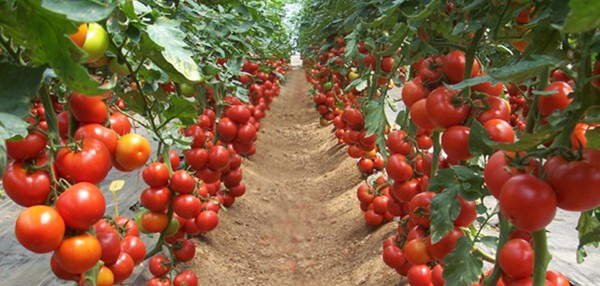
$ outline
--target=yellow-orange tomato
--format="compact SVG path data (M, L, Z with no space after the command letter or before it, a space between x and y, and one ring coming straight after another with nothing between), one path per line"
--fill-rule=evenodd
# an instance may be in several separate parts
M150 142L142 136L133 133L129 133L120 138L115 149L115 159L116 161L122 169L129 171L142 167L148 161L150 154Z
M82 48L86 40L87 30L87 24L85 23L83 23L79 25L78 30L77 32L71 35L70 34L70 39L78 46Z

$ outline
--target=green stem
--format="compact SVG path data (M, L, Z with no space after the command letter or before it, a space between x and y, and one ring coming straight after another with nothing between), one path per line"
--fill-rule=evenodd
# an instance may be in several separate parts
M52 167L55 157L58 152L60 144L60 139L58 126L58 122L52 101L49 94L46 86L42 85L39 90L39 96L43 106L48 127L47 137L49 146L49 153L47 165L47 169L49 173L50 177L52 181L52 185L51 192L46 202L52 201L52 198L58 197L58 191L57 189L60 184L57 180L57 176L55 172L55 168Z
M534 265L533 282L533 286L545 286L546 277L546 272L548 264L551 260L551 256L548 250L547 238L545 229L533 232L533 240L535 255Z
M433 142L433 148L434 148L431 166L431 169L430 178L433 178L437 172L439 165L439 159L441 150L440 137L441 132L437 129L435 129L432 134L431 138Z
M534 93L533 97L533 101L531 105L530 104L530 109L526 120L525 133L533 133L534 129L537 124L539 115L538 107L539 95ZM539 74L538 79L539 80L537 90L543 90L549 83L549 79L550 71L549 67L547 67Z
M502 271L498 263L499 251L502 247L508 240L510 234L512 230L512 228L505 217L500 213L498 213L499 225L500 229L497 247L496 256L496 262L494 266L492 274L484 280L484 286L495 286L502 275Z
M474 63L476 59L476 52L480 42L487 27L484 26L477 30L466 52L465 66L464 75L464 80L470 79ZM466 93L465 95L468 99L471 95L471 91L469 87L463 91Z

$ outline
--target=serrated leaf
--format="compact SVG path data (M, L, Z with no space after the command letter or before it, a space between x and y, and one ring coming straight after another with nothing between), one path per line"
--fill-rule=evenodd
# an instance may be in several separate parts
M160 17L152 25L147 26L147 32L150 39L157 45L162 48L161 54L168 63L178 72L188 80L194 82L202 81L202 74L197 64L193 59L193 55L184 41L185 35L183 31L178 28L179 22L164 17Z
M116 7L118 5L118 1L104 1L102 2L86 0L42 0L42 7L48 10L56 13L65 15L68 19L79 22L96 22L104 19L108 17Z
M358 91L362 91L366 88L368 83L366 79L360 78L358 78L354 80L346 87L346 89L344 90L348 91L353 89L354 88Z
M454 171L451 168L439 169L435 176L431 178L428 186L427 190L431 192L438 192L448 187L452 184L456 184L455 179L456 179Z
M582 263L587 255L587 254L584 248L587 245L592 245L598 247L600 240L600 222L597 216L594 215L594 210L590 211L582 212L578 221L577 230L578 230L579 244L577 250L576 258L578 263Z
M474 156L472 157L477 157L481 155L491 155L495 150L485 143L489 136L487 131L479 121L474 120L471 126L469 133L468 144L468 148L469 152Z
M519 82L526 78L530 78L539 74L546 67L554 68L560 66L561 60L555 57L547 56L534 55L532 60L522 60L512 65L508 65L500 68L493 69L488 72L488 75L494 79L501 82Z
M454 224L453 222L459 214L461 207L460 202L457 197L458 192L458 188L455 186L446 189L433 197L430 207L430 219L431 223L430 227L432 244L434 244L441 240L448 232L454 229Z
M41 83L44 70L44 68L36 68L12 65L7 63L0 63L0 112L12 114L19 117L23 117L27 115L31 107L30 100L37 95L38 89Z
M493 78L488 75L482 75L484 76L479 76L465 80L453 85L445 84L448 88L456 90L460 90L465 88L474 86L478 84L490 81L492 81L492 85L494 85L498 83L493 80Z
M570 0L569 3L570 11L567 16L564 26L562 27L562 31L568 33L579 33L589 31L594 29L600 26L600 17L598 17L598 12L600 9L600 1L584 0Z
M177 118L185 125L190 125L194 123L198 116L193 102L191 102L181 97L175 96L171 96L169 99L169 104L168 108L164 112L164 114L168 120Z
M486 246L492 249L497 249L498 237L494 236L484 236L478 241L480 242Z
M471 252L471 244L465 236L459 238L453 250L444 258L443 263L444 264L443 277L446 281L445 286L459 286L470 285L478 281L482 272L483 262L480 256L472 255Z

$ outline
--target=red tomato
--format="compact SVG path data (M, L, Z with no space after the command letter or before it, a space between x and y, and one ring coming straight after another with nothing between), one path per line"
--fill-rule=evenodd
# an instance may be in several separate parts
M226 115L234 122L238 124L243 124L249 121L251 114L250 110L246 107L242 105L235 105L230 108L226 111Z
M13 141L6 140L6 153L8 157L13 159L19 161L36 158L45 148L47 143L47 139L45 135L40 132L34 131L28 134L25 138L19 140Z
M513 143L515 140L515 134L513 129L511 125L506 121L499 119L489 119L484 125L484 127L488 133L489 138L496 142L509 143Z
M402 99L404 103L407 108L411 108L414 103L421 99L426 98L429 93L426 88L422 85L422 81L420 75L411 80L406 82L402 89Z
M196 197L192 195L188 194L180 194L175 197L173 201L173 206L175 213L183 218L188 219L192 219L197 217L200 213L202 204L200 200Z
M65 231L65 225L64 221L58 212L50 207L41 205L39 206L33 206L26 209L21 212L16 220L14 232L17 239L21 245L32 252L39 253L45 253L50 252L58 248L63 239Z
M226 168L229 162L230 155L226 148L223 146L220 145L213 147L210 151L208 159L208 166L213 170L222 170Z
M458 98L458 91L449 89L445 86L441 86L432 91L426 99L426 110L429 117L433 123L442 128L447 128L451 126L460 124L466 119L469 113L469 108L466 104L454 101L460 101ZM423 128L427 130L432 128Z
M395 63L393 57L389 56L385 57L384 56L381 60L381 70L388 73L392 71Z
M230 142L235 140L238 132L238 128L236 123L235 123L230 119L226 117L220 119L219 123L217 125L217 131L219 135L219 138L224 142Z
M552 220L556 212L557 204L556 194L550 185L532 175L526 174L520 174L512 177L505 182L501 189L499 199L500 209L507 219L518 228L527 231L535 231L545 228Z
M445 281L442 276L443 274L443 268L441 264L439 264L435 266L432 271L432 282L433 286L441 286L445 285Z
M151 187L143 190L140 195L140 201L143 206L147 209L151 211L162 212L168 209L171 199L171 190L166 187L159 187L155 188Z
M554 270L548 270L546 273L546 277L547 281L553 282L555 286L570 286L570 284L568 280L565 275L558 271Z
M148 281L147 286L169 286L171 285L171 281L169 278L153 277Z
M453 250L459 238L464 235L462 231L459 227L455 227L454 229L449 232L440 240L434 244L431 243L431 237L427 237L427 244L429 252L434 259L441 262L446 256L448 254Z
M394 183L390 188L390 196L395 200L399 202L408 203L415 196L420 192L419 187L419 181L416 179L413 179L399 183Z
M143 166L149 158L151 149L150 144L146 138L136 134L130 133L121 137L118 142L116 146L115 153L115 159L118 164L125 170L129 171L137 169Z
M128 254L133 261L134 265L138 265L144 260L146 253L146 248L145 244L139 237L135 236L125 236L121 241L121 252ZM121 260L121 257L118 258Z
M363 59L363 63L366 68L369 69L375 69L376 63L376 56L372 54L366 54Z
M121 252L118 257L117 261L111 264L107 264L107 266L112 272L114 276L114 284L118 284L124 281L131 276L133 272L135 264L131 256L125 252Z
M257 130L255 126L253 124L249 123L245 123L239 127L236 140L241 143L249 144L257 139Z
M92 138L97 140L101 142L106 146L109 151L111 155L113 155L117 144L118 138L117 133L113 130L96 123L90 123L82 126L78 128L74 135L74 139L79 140Z
M108 232L100 232L96 233L96 237L101 245L101 260L106 264L111 264L116 262L121 252L120 239L120 235L116 232L110 231Z
M472 224L477 217L476 202L474 201L466 201L459 194L458 198L461 204L461 208L458 216L454 221L454 225L460 227L467 227Z
M98 240L94 237L86 233L67 238L63 240L59 247L55 250L54 255L58 264L65 270L72 273L83 273L95 266L101 257L101 246Z
M202 211L197 217L195 221L198 228L199 229L203 232L209 232L213 230L217 227L219 220L218 214L216 212L209 210L205 211Z
M543 91L552 91L556 93L549 95L540 95L538 101L538 106L540 114L544 117L549 116L553 111L558 110L563 110L570 104L573 99L568 97L568 96L573 90L569 84L561 81L550 83Z
M514 158L515 154L511 152L501 151L496 151L489 159L484 169L484 180L489 191L495 198L499 198L500 191L505 182L513 176L517 174L530 173L536 168L538 163L537 160L531 160L529 164L520 169L509 165L509 159Z
M123 136L131 132L131 124L129 120L126 116L119 112L115 112L110 115L109 121L110 119L110 126L118 135Z
M533 274L534 262L534 252L530 244L526 241L522 239L513 239L506 242L499 251L498 260L500 266L504 274L516 279L526 278Z
M433 260L432 256L430 255L428 247L426 242L421 239L413 239L406 242L404 246L404 253L406 257L407 261L413 264L425 264Z
M166 165L160 162L154 162L147 166L142 173L142 177L145 183L151 187L160 188L168 185L170 176L169 171Z
M436 195L432 192L424 192L418 194L413 197L409 203L409 215L411 219L417 224L424 227L428 228L430 224L430 206L432 198Z
M140 218L141 228L143 230L145 230L150 233L157 233L162 231L168 226L169 222L167 215L162 211L157 212L153 211L147 211L142 214Z
M58 175L72 183L87 182L94 184L98 184L103 181L106 177L112 166L110 153L104 144L97 140L91 139L84 140L82 146L72 151L66 148L62 148L57 154L55 164Z
M420 265L412 265L409 269L407 275L408 281L411 286L431 286L432 275L429 266L422 264Z
M169 185L172 190L178 193L183 194L189 194L193 192L196 188L197 180L193 177L185 170L179 170L175 171L171 177L170 185Z
M372 209L370 209L365 212L364 216L366 224L370 226L379 226L383 221L384 216L376 212Z
M162 276L168 273L171 269L171 263L168 258L163 255L159 254L153 256L149 259L148 266L150 271L153 275L157 277Z
M485 124L488 120L493 119L500 119L506 121L510 121L510 105L505 99L498 97L491 96L484 99L484 104L489 108L486 110L481 112L477 117L477 119L480 123Z
M126 217L120 216L114 219L116 224L125 229L125 236L138 236L140 235L140 231L137 225L134 220Z
M472 158L472 154L468 150L469 145L468 138L469 140L470 127L456 125L450 127L442 134L442 138L441 142L443 150L447 154L449 158L460 161L465 160Z
M50 176L47 171L39 170L30 172L18 161L12 161L7 167L2 177L3 187L7 195L16 203L22 206L26 207L45 204L51 192L51 183Z
M54 275L60 279L70 281L79 281L80 279L80 274L76 273L78 274L71 273L63 269L56 261L56 258L53 254L50 259L50 268Z
M465 53L461 51L456 50L449 53L442 59L443 65L443 70L446 77L451 83L456 83L460 82L464 80L465 67L466 63L466 58ZM480 66L477 60L475 58L472 68L471 73L471 77L473 77L479 73Z
M69 99L69 106L73 115L78 122L84 124L92 123L96 123L101 124L105 122L108 117L108 109L106 105L103 100L107 95L107 94L99 96L88 96L75 92L74 91ZM110 94L107 96L110 97Z
M412 167L408 164L405 156L398 154L392 154L388 159L388 163L386 167L386 170L389 177L394 180L394 182L400 183L409 180L413 176L413 172Z
M384 248L382 256L383 256L383 260L385 264L392 268L398 268L405 264L406 262L406 258L403 252L399 247L392 243L392 244Z
M497 85L492 86L490 81L488 81L472 86L471 89L474 92L479 92L487 94L493 97L497 97L501 95L502 94L504 89L504 85L501 83L495 84ZM476 77L483 76L486 74L481 74L474 76Z
M406 156L411 152L413 145L408 139L408 135L405 131L401 130L397 130L388 134L388 139L387 137L386 145L389 149L391 154L400 154Z
M409 112L410 113L410 117L417 127L424 129L432 129L436 127L436 125L429 116L427 112L426 104L427 100L425 99L420 99L413 104Z
M426 83L434 82L439 80L441 76L442 72L442 59L438 56L432 56L425 59L416 69L417 74L421 77L423 82Z
M173 253L176 259L182 262L187 262L192 260L195 255L196 249L195 245L194 244L191 240L185 239L181 239L174 242L173 247Z
M63 192L56 200L56 209L64 220L67 227L73 230L85 230L91 227L103 217L106 206L106 202L104 196L100 190L94 185L86 182L82 182L73 185Z
M188 269L181 272L181 273L174 277L173 282L174 286L198 286L198 278L195 273L191 270Z

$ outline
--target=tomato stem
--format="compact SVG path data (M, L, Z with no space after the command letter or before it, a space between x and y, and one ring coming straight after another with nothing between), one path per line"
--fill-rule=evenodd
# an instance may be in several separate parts
M533 133L535 127L539 119L538 104L540 94L533 94L533 101L531 105L530 104L530 109L528 115L526 119L525 133ZM543 90L549 83L550 70L547 66L540 74L539 77L538 90Z
M501 249L504 244L508 241L509 236L512 231L512 227L502 213L498 212L499 226L500 229L495 260L496 260L493 270L491 275L485 279L484 284L486 286L495 286L502 275L502 271L498 263L499 249Z
M433 154L431 166L431 173L429 174L430 178L433 178L437 172L439 165L439 158L441 150L440 138L440 134L441 134L440 130L436 128L432 133L431 138L433 142Z
M532 233L535 255L534 265L533 282L533 286L545 286L546 277L546 270L549 263L552 257L548 250L547 238L545 229L540 230Z

